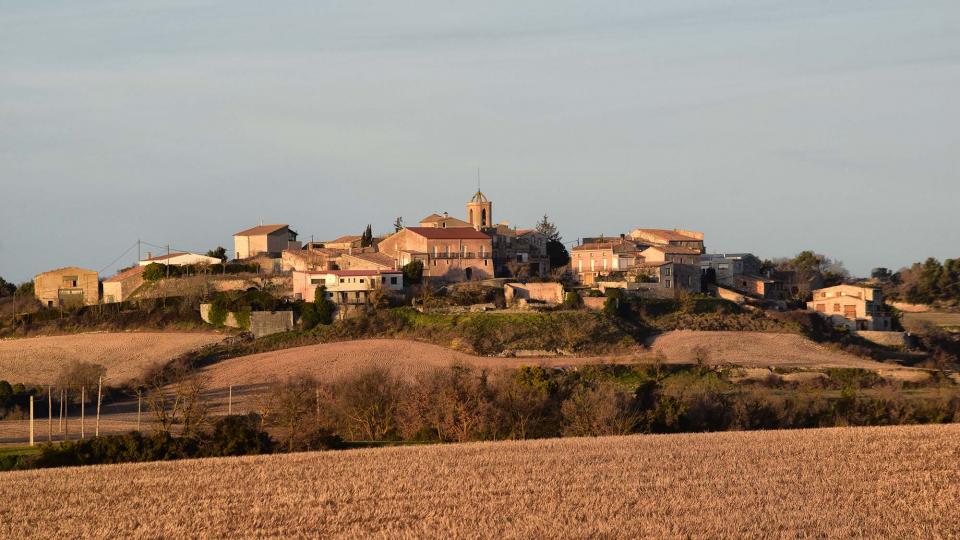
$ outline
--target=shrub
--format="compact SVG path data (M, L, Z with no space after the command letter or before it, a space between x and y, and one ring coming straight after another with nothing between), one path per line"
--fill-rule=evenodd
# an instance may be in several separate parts
M423 271L423 262L419 260L414 260L402 267L404 284L410 285L421 283Z
M566 309L579 309L583 307L584 303L582 298L578 292L574 291L570 291L565 294L563 304L562 302L562 307Z

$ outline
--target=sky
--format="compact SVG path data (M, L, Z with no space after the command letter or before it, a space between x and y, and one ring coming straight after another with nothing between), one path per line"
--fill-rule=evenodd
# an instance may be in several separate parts
M639 227L703 230L710 252L751 252L770 259L812 249L844 262L854 274L865 275L875 266L897 268L928 257L960 258L960 3L955 0L570 2L565 0L457 2L194 1L168 0L112 1L0 0L0 276L17 283L52 268L76 264L108 275L135 262L137 239L182 250L232 249L232 233L260 223L288 223L307 241L360 233L369 222L377 233L389 232L398 215L410 226L433 211L462 217L477 183L493 202L493 219L525 228L547 213L570 243L584 236L613 235Z

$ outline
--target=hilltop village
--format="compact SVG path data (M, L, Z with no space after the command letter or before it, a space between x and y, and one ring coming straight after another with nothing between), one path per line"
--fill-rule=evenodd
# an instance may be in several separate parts
M582 237L571 245L565 243L547 217L533 227L519 228L494 219L494 202L479 190L467 201L462 219L445 213L428 215L409 227L398 218L392 233L375 237L369 225L361 235L346 235L324 241L306 240L289 224L261 224L233 234L233 257L222 247L203 254L166 249L162 253L142 252L135 264L101 280L96 271L72 266L42 272L33 279L33 294L43 308L117 304L138 299L181 295L202 286L201 297L220 292L269 288L274 295L292 302L316 302L320 292L338 318L348 317L353 310L379 305L423 304L424 291L448 291L465 284L492 287L500 291L494 302L479 302L464 309L540 309L566 305L601 309L608 297L675 299L685 295L703 295L770 309L805 308L850 331L892 331L894 325L877 283L844 283L844 276L829 274L822 259L809 251L798 258L811 258L803 264L774 264L749 253L710 253L703 232L677 229L641 228L610 236ZM268 327L278 331L296 326L298 315L293 313Z

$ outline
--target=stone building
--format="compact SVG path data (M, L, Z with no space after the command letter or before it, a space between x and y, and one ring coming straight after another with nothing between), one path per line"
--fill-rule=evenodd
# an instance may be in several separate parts
M571 267L576 274L580 283L591 284L595 282L599 276L614 272L628 270L643 260L641 254L641 247L633 240L622 236L611 240L601 238L573 247L571 251Z
M630 232L629 237L641 244L648 246L671 246L684 247L694 249L701 254L705 252L704 239L704 234L701 232L676 229L671 230L663 229L646 229L638 228Z
M813 291L813 300L807 303L807 307L839 326L845 326L851 330L884 331L892 331L892 317L885 306L881 290L877 287L861 285L839 285Z
M95 305L99 303L99 279L96 271L75 267L64 267L36 275L33 280L35 297L46 307L71 307L83 305Z
M291 249L301 249L301 244L297 239L298 234L285 224L275 224L273 225L261 225L234 234L235 258L240 259L245 259L259 255L264 254L274 258L280 258L283 251Z
M431 281L457 282L491 278L494 274L491 237L483 232L467 227L442 228L430 227L408 227L384 239L378 247L379 252L393 259L399 269L415 260L422 261L424 268L423 276Z

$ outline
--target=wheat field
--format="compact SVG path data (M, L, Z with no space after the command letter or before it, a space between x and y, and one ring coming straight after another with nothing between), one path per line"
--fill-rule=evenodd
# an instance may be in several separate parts
M833 537L933 538L960 536L960 459L960 425L945 425L619 437L407 447L0 473L0 536L229 537L412 537L553 538L614 537L702 538Z
M164 362L193 349L222 340L225 335L211 332L136 332L108 333L104 332L0 340L0 379L13 383L37 384L41 385L53 383L62 366L73 360L97 363L106 366L110 385L118 385L140 376L145 368L159 362Z

